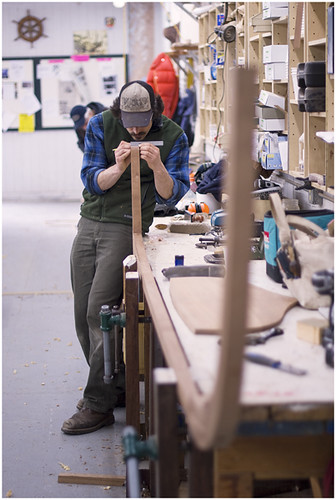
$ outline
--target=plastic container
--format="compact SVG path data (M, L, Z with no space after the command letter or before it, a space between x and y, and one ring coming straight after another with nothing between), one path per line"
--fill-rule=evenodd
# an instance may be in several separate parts
M325 112L325 87L307 87L305 90L305 98L304 96L305 104L305 108L306 112Z
M306 62L305 65L304 71L305 87L325 87L325 61L316 61L314 62Z

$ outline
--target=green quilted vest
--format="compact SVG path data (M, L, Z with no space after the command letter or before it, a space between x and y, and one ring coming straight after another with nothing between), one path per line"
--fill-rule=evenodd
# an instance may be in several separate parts
M81 207L81 215L86 218L103 222L111 222L132 225L131 182L131 166L129 165L116 184L110 188L107 192L101 195L90 194L85 188L83 192L84 201ZM154 176L152 171L144 160L140 160L141 188L142 224L143 233L147 232L152 222L156 200L155 202L155 197ZM133 140L127 131L113 115L110 110L103 111L104 135L104 144L109 166L115 164L115 158L113 150L118 147L119 143L123 140L130 143ZM164 163L177 138L184 132L177 124L166 117L162 115L162 128L149 132L144 140L153 141L163 140L163 146L159 148L162 162Z

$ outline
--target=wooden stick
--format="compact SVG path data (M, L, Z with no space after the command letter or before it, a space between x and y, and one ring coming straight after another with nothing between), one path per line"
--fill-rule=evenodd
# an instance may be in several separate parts
M252 70L236 69L232 87L235 92L232 115L233 119L227 191L229 196L228 227L228 249L227 274L224 283L226 289L222 320L221 350L218 371L213 392L209 395L202 394L193 379L188 361L178 338L148 262L141 232L133 232L133 251L137 258L139 274L155 328L168 366L174 369L177 380L177 388L189 428L195 443L200 449L204 450L227 445L234 436L239 414L239 401L243 353L246 327L247 295L247 270L249 259L251 196L253 168L251 164L254 94L254 74ZM137 204L139 196L132 191L132 200Z
M142 234L142 225L141 202L141 194L140 171L140 162L139 145L131 145L131 179L132 201L132 226L133 234Z
M296 49L300 47L301 38L301 34L302 20L304 3L299 1L296 5L296 18L294 35L293 46Z
M120 476L104 474L90 474L68 473L62 473L58 475L58 483L84 484L93 485L118 486L123 486L126 480L126 476Z

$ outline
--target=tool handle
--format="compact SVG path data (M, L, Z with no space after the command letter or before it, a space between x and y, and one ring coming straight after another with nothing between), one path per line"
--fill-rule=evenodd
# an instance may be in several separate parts
M270 338L277 336L285 334L283 329L278 327L273 327L264 337L264 339L267 340Z
M273 359L261 354L249 352L244 354L245 358L252 362L266 366L268 366L274 368L278 368L280 365L280 361L276 360Z

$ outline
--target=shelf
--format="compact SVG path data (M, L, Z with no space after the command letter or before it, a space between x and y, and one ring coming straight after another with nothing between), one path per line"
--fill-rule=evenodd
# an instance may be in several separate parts
M245 17L244 22L244 32L237 33L235 42L227 44L227 58L224 66L217 69L217 79L202 85L202 89L205 94L205 101L209 106L202 105L200 120L202 133L205 137L205 141L209 141L211 136L210 125L214 126L220 122L224 134L229 133L231 122L231 108L232 98L230 82L232 77L231 67L242 65L256 70L256 97L263 90L283 97L285 101L286 119L285 125L288 138L288 163L291 167L290 175L307 177L317 169L319 174L324 175L329 189L334 183L333 144L327 144L315 134L333 129L334 113L333 105L334 95L334 75L326 74L326 111L317 113L301 112L294 92L290 66L296 67L300 62L308 62L327 60L327 2L303 2L304 30L302 21L297 27L297 4L289 3L288 16L262 22L262 2L228 2L229 15L239 6L244 6ZM263 47L270 45L286 45L288 49L289 72L288 79L274 80L266 79L263 62ZM218 2L216 10L200 19L200 40L204 42L216 23L216 15L222 11ZM211 52L207 45L201 45L199 53L201 59ZM204 80L203 71L200 76ZM260 31L254 31L259 26ZM294 48L294 42L299 42ZM294 38L295 33L299 39Z
M313 117L322 118L326 118L326 112L312 112L307 114L309 114L309 116Z
M288 16L282 16L284 17L277 18L272 20L273 22L273 24L288 24Z
M268 84L273 84L271 83L278 84L286 84L286 85L288 84L288 80L265 80L264 78L263 83Z
M326 43L326 38L320 38L322 39L313 40L309 41L308 44L309 47L325 45Z
M259 34L257 34L252 37L250 37L249 41L250 43L254 43L259 42Z

